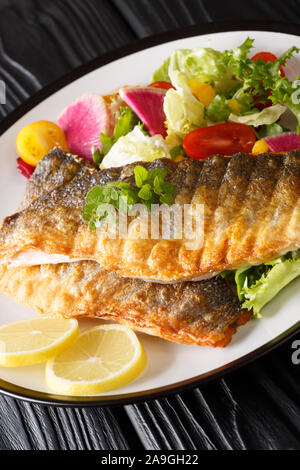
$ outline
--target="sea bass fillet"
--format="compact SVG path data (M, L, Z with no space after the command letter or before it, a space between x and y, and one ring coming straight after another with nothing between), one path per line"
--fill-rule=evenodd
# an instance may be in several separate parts
M133 329L164 338L173 342L203 346L224 347L229 343L238 326L248 322L252 312L242 309L238 300L222 278L196 282L185 282L165 285L157 283L148 283L141 280L125 278L104 270L98 263L90 261L81 262L13 268L8 268L4 265L0 265L0 291L14 298L17 302L33 308L41 313L53 316L99 318L119 322Z
M164 285L156 283L148 283L141 280L124 278L113 272L105 271L97 262L82 261L70 263L10 268L0 264L0 291L12 297L18 302L33 308L42 313L54 316L102 318L119 322L135 329L179 343L214 346L227 346L238 325L245 324L252 313L242 309L236 297L222 278L198 282L186 282ZM70 179L84 166L81 161L77 161L58 150L54 150L43 158L29 181L22 205L29 204L37 197Z
M278 155L264 153L258 157L246 154L237 154L230 158L214 156L202 161L187 159L179 163L164 159L142 164L147 169L164 168L167 173L167 180L176 187L175 201L181 208L185 204L204 206L204 242L202 248L192 250L187 248L185 239L140 239L128 232L126 237L109 238L104 230L91 231L81 215L87 193L95 186L118 180L134 185L134 164L102 171L92 171L87 168L80 169L71 180L36 200L26 209L5 219L0 232L0 262L18 264L37 264L41 262L53 263L62 261L87 260L97 261L106 269L115 271L124 277L133 277L161 282L171 282L183 280L198 280L212 277L222 271L264 262L300 247L300 150Z

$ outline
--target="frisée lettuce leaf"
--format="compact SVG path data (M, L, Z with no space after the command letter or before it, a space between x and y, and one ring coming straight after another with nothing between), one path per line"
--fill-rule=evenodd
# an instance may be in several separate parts
M266 62L261 59L254 61L247 56L253 44L253 40L247 38L240 48L239 54L234 50L225 51L223 57L223 61L231 68L236 79L238 79L242 85L238 92L239 96L244 97L249 96L256 97L260 97L262 104L269 98L274 105L279 104L288 107L298 120L297 132L300 133L300 80L291 81L285 76L281 76L281 67L286 65L287 60L291 58L294 54L300 52L299 48L294 46L290 48L273 62Z
M239 299L242 303L243 307L249 310L253 309L253 315L259 318L261 309L270 301L286 286L293 280L300 275L300 249L277 258L261 265L242 268L235 271L228 271L221 274L221 276L235 282Z

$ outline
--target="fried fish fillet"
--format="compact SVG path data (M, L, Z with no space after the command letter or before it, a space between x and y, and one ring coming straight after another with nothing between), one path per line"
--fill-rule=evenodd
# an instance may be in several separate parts
M14 268L8 268L4 265L0 265L0 291L14 298L17 302L33 308L39 312L53 316L98 318L115 321L134 329L178 343L205 346L224 347L229 343L238 326L246 323L251 316L251 312L243 310L234 294L221 278L195 282L186 282L171 284L148 283L141 280L124 278L112 272L105 271L97 262L85 261L53 265L30 266Z
M227 346L238 325L246 324L252 313L242 309L236 297L222 278L198 282L186 282L165 285L134 279L126 279L113 272L105 271L97 262L83 261L71 263L9 268L0 264L0 291L12 297L18 302L33 308L42 313L54 316L99 318L116 321L135 329L179 343L214 346ZM55 150L44 157L29 181L23 201L23 206L30 203L37 197L71 179L83 166L82 162L75 162L71 156L66 157L62 152Z
M118 180L134 184L134 163L124 167L92 172L86 168L81 168L71 180L36 200L26 209L5 219L0 232L0 262L19 264L32 264L66 262L77 260L96 260L106 269L115 271L123 276L166 282L185 280L198 280L212 277L222 271L261 263L300 247L300 149L284 154L263 154L258 157L246 154L236 154L231 159L221 156L213 156L204 161L185 160L177 164L170 160L164 159L142 164L147 169L164 168L167 173L167 180L176 186L175 202L180 206L190 203L204 205L204 243L201 249L191 250L187 248L185 239L144 239L131 236L130 230L126 237L109 238L104 230L91 231L82 218L82 211L88 191L95 186Z

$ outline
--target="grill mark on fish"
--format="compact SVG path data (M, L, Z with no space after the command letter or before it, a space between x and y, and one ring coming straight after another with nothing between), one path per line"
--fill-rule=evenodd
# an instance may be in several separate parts
M244 324L250 317L252 313L242 309L236 297L222 278L196 282L186 282L165 285L134 279L126 279L113 272L105 271L98 263L90 261L52 265L30 266L7 269L5 265L0 266L0 290L13 298L20 303L35 309L40 313L54 316L102 318L119 322L138 330L180 343L223 347L229 343L238 326ZM62 155L52 151L40 163L28 184L24 198L27 204L62 183L62 179L70 180L78 171L78 166L74 164L72 157L62 160ZM47 176L40 175L42 168ZM43 184L39 184L43 178Z
M259 229L257 234L256 243L258 247L262 246L263 241L275 249L283 234L285 234L286 239L289 240L292 238L289 232L293 234L300 222L300 166L297 158L292 152L284 157L284 167L270 202L270 210L266 217L266 226ZM273 213L273 218L270 217Z
M259 156L251 174L245 196L245 202L242 204L241 209L235 218L234 222L231 226L228 235L228 242L229 248L227 258L234 257L235 250L238 244L238 249L241 254L245 251L245 255L242 256L246 257L248 252L254 246L258 230L265 222L270 210L270 203L279 179L284 167L284 160L281 155L275 155L265 154ZM241 238L241 233L245 234ZM252 210L255 206L255 212Z
M229 159L226 159L219 155L218 155L204 161L202 171L200 175L198 183L195 187L191 202L193 204L204 204L204 241L208 236L208 235L211 230L211 226L217 204L219 191ZM200 263L200 259L202 252L194 250L192 254L185 246L181 246L179 254L179 260L182 266L190 267L193 262L193 269L196 270Z
M255 165L253 157L249 155L237 154L232 157L228 163L222 182L217 195L218 199L212 223L213 229L210 233L211 235L206 238L202 252L201 263L203 267L208 267L215 263L217 265L226 263L226 256L228 244L228 232L239 211L242 206L249 183L252 170Z
M210 225L212 229L206 235L204 248L195 253L190 249L182 259L180 249L186 240L171 240L109 239L104 237L102 232L91 232L81 216L85 198L89 190L96 185L103 185L110 181L120 180L134 184L134 164L93 173L83 167L70 181L35 201L25 210L6 219L0 231L0 259L5 261L21 252L29 250L39 250L49 254L63 254L75 258L95 260L107 269L117 271L120 275L155 280L161 282L168 282L209 277L221 271L261 262L261 252L265 261L300 246L300 228L293 221L294 232L290 229L288 239L283 236L278 239L276 247L263 241L258 245L252 242L239 249L238 240L235 240L235 251L231 250L230 239L230 231L241 212L242 206L246 205L252 216L258 211L253 201L258 201L261 194L259 168L276 157L266 154L257 158L247 154L237 154L230 159L220 156L226 166L226 170L220 188L215 189L218 201L213 218ZM206 182L203 191L210 186L203 173L203 162L192 160L185 160L177 164L169 160L163 159L141 165L150 170L154 168L165 168L167 172L167 180L176 185L175 198L193 201L201 180ZM273 185L285 176L286 157L278 156L283 162L280 175L276 164L268 173ZM286 190L283 195L286 205L297 215L299 210L299 201L292 201L290 193ZM186 183L187 175L193 175L197 181L195 185L196 190L190 191ZM265 210L265 219L261 221L265 226L267 219L270 227L274 216L270 208ZM239 232L239 241L250 235L249 222ZM300 165L300 150L286 154L294 156L297 169ZM296 183L299 187L299 175L297 174ZM208 163L216 158L210 156ZM287 187L288 179L282 184ZM195 262L198 255L199 263ZM293 203L297 205L291 209Z

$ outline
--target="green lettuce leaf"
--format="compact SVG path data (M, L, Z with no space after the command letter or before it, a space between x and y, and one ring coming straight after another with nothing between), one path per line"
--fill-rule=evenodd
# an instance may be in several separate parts
M206 116L210 121L217 122L227 121L228 118L230 114L230 108L227 99L222 95L216 95L212 102L211 103L208 107L206 111Z
M204 106L193 94L187 83L185 75L174 71L172 74L173 79L172 82L176 83L176 90L170 88L167 92L164 101L164 110L167 120L168 139L171 140L173 135L182 139L188 133L198 127L202 126L204 123ZM181 144L180 140L177 144Z
M176 49L166 61L154 72L153 77L154 81L162 80L171 81L176 88L176 79L173 72L183 73L188 81L192 79L202 82L211 83L219 93L224 93L229 91L236 85L237 81L233 76L232 69L223 59L223 53L209 48L204 48L199 47L192 49Z
M229 116L228 121L233 122L240 123L250 125L256 127L262 125L269 125L275 123L279 118L286 110L286 107L280 104L277 104L266 108L261 111L253 112L246 114L241 115L237 115L232 113Z
M286 132L290 132L290 129L287 128L282 126L277 123L272 123L274 124L267 125L263 125L259 131L258 130L257 134L260 140L261 139L269 136L282 134L282 133Z
M139 125L136 125L133 130L125 135L118 138L118 139L110 149L101 162L101 169L123 166L127 164L139 161L152 161L161 158L171 158L169 150L166 143L160 134L151 137L145 134Z
M165 60L161 66L153 73L153 78L152 76L153 82L160 81L166 81L170 82L170 80L169 73L168 73L170 61L170 56L169 58Z
M271 300L287 285L294 279L300 275L300 250L289 253L286 255L275 259L270 262L257 266L253 266L239 269L234 272L223 273L223 277L233 279L236 283L238 295L243 307L249 310L253 309L254 315L259 317L261 309Z
M170 146L180 145L181 141L186 134L198 127L205 125L204 112L204 106L193 94L191 89L188 84L189 80L194 80L211 84L218 93L227 93L237 86L237 81L233 76L231 67L226 64L222 59L224 54L209 48L204 48L198 47L193 49L177 49L171 55L153 74L153 81L164 80L170 81L177 90L171 89L166 93L164 104L164 109L167 120L168 137L167 140ZM219 97L215 101L209 111L212 121L218 122L228 117L229 113L227 110L228 106L224 106L223 99ZM220 113L222 107L222 113Z

